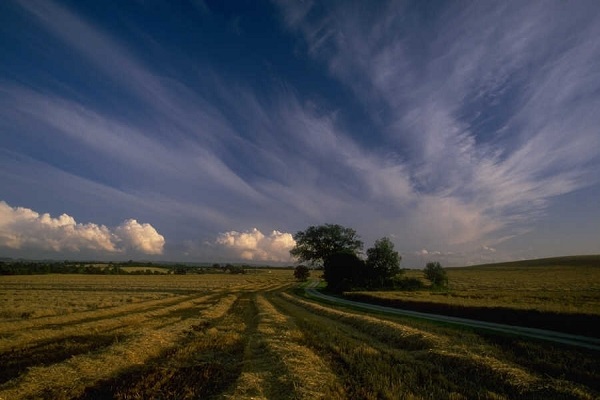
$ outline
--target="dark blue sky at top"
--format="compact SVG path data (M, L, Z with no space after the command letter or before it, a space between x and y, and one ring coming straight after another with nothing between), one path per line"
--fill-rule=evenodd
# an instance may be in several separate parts
M390 236L409 264L436 257L452 264L600 251L600 235L591 227L600 215L590 198L599 195L599 121L594 109L600 104L599 6L594 1L506 3L391 1L374 2L214 1L10 1L0 3L0 201L5 201L5 215L0 214L0 250L15 255L130 257L124 247L105 254L97 249L100 239L88 239L84 224L108 227L118 248L120 222L132 218L151 225L166 239L161 258L194 260L206 258L282 261L285 245L269 232L293 233L310 225L331 222L355 227L368 245L381 236ZM56 217L64 213L76 219L77 240L49 222L27 222L16 207ZM549 225L570 227L563 236L547 233ZM58 237L59 246L31 239L36 237Z
M327 110L343 110L340 118L350 134L364 146L374 146L380 135L347 88L328 77L327 73L301 54L306 46L283 29L276 7L267 1L213 2L152 2L147 5L136 2L112 2L109 7L102 3L73 1L63 3L88 22L119 38L122 45L164 79L183 81L188 88L199 93L223 112L240 135L252 139L255 132L247 128L244 120L229 110L227 105L211 85L211 75L216 74L225 82L251 88L260 100L268 102L281 91L291 90L304 100L316 99ZM133 119L140 123L152 124L153 114L117 82L108 79L90 62L31 22L29 16L17 7L7 2L2 13L7 21L2 49L7 62L2 64L2 74L35 89L47 89L66 97L73 97L94 108L118 116L123 120ZM45 153L44 146L32 148L26 140L21 144L29 151L38 151L35 156L53 164L68 165L69 151L64 154ZM233 147L225 150L221 155L232 165L248 155ZM177 139L167 128L162 139L167 141ZM244 163L236 170L242 175L248 167L253 168L252 163ZM75 161L69 169L81 172L83 165ZM56 156L60 157L56 163L52 158ZM35 36L33 45L29 40Z

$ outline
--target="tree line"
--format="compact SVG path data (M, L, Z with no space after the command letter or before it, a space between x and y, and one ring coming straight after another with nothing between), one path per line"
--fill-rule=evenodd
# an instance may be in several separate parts
M101 275L163 275L167 273L154 269L152 264L146 265L140 264L137 270L129 271L121 268L131 266L129 263L120 263L118 264L112 263L100 265L91 265L77 262L35 261L4 261L0 263L0 275L29 275L52 274L78 274ZM142 267L147 267L147 269L142 269Z
M327 283L328 290L335 292L341 292L356 289L420 289L423 285L419 279L402 277L403 271L400 267L401 257L399 253L394 250L394 244L389 238L385 237L376 240L373 246L366 250L366 258L361 257L364 245L354 229L335 224L325 224L318 226L311 226L304 231L297 232L294 236L296 243L295 247L290 250L290 254L300 262L307 262L311 267L323 270L323 277ZM430 262L425 266L424 275L435 289L446 287L448 283L447 274L439 262ZM306 280L310 274L308 266L302 265L297 266L294 272L295 277L300 280Z
M245 264L241 265L225 264L214 264L211 266L200 266L181 264L163 265L150 262L136 262L132 260L125 262L96 263L72 261L37 261L15 260L8 260L4 261L0 261L0 275L31 275L54 274L75 274L98 275L168 275L173 274L178 275L216 273L245 274L249 271L256 270L255 267Z

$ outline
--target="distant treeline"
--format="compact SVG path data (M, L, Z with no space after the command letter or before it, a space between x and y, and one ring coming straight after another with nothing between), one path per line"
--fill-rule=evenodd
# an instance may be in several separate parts
M120 264L111 263L103 264L93 264L74 262L49 262L27 261L6 261L0 263L0 275L27 275L50 274L85 274L108 275L151 274L166 274L163 272L149 269L145 270L141 269L132 271L128 271L122 268L131 265L126 263ZM148 266L148 268L155 268L155 266ZM142 265L134 265L139 268Z
M53 261L28 261L15 260L11 261L0 261L0 275L29 275L52 274L81 274L104 275L165 275L174 274L178 275L189 274L222 273L241 274L245 274L249 271L256 270L259 268L250 265L214 264L210 266L195 266L182 264L164 265L150 263L142 263L129 261L120 263L108 262L110 263L98 263L63 261L59 262Z

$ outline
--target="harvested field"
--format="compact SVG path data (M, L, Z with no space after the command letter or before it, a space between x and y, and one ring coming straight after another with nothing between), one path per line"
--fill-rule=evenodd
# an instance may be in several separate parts
M143 276L93 276L57 275L0 277L0 327L0 398L5 399L310 399L425 399L432 398L547 399L558 398L591 399L600 397L600 356L592 352L512 337L499 336L398 317L374 315L318 303L304 298L294 287L291 270L274 271L249 275L226 274ZM9 309L18 304L20 313Z
M355 300L419 311L517 325L522 325L600 337L600 256L576 256L459 268L448 268L449 289L434 291L430 290L358 292L347 293L347 297ZM407 277L423 279L422 271L413 270L405 272Z

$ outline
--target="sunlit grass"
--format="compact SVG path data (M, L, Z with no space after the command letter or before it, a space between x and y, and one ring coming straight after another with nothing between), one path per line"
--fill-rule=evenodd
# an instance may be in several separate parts
M382 298L401 299L423 302L449 304L467 307L503 307L517 309L570 314L574 313L600 315L600 259L590 258L589 263L582 265L539 265L533 266L518 263L464 268L447 268L449 283L449 290L435 291L428 290L410 291L393 291L367 292L370 296ZM407 277L422 278L422 271L410 270L405 273Z
M329 359L337 375L343 380L348 395L338 398L457 398L461 399L480 398L522 398L543 399L562 398L596 399L598 387L590 377L599 377L598 362L594 354L576 349L566 349L560 346L543 346L531 341L517 340L521 345L519 354L509 350L504 337L473 332L400 317L373 317L364 313L341 307L319 305L284 294L275 304L287 314L293 316L307 339L307 344L313 347L320 355ZM422 336L413 334L400 341L393 336L394 331L400 337L405 330L412 332L426 332L429 339L424 344ZM567 362L571 357L581 359L580 366ZM562 364L562 375L554 368Z
M0 320L0 399L180 399L423 399L436 398L469 399L473 398L592 399L600 395L600 363L596 354L567 347L445 326L408 318L369 313L307 300L286 289L296 285L291 270L274 270L270 273L166 276L50 276L0 277L1 294L13 304L18 300L31 315L24 317L7 313Z

